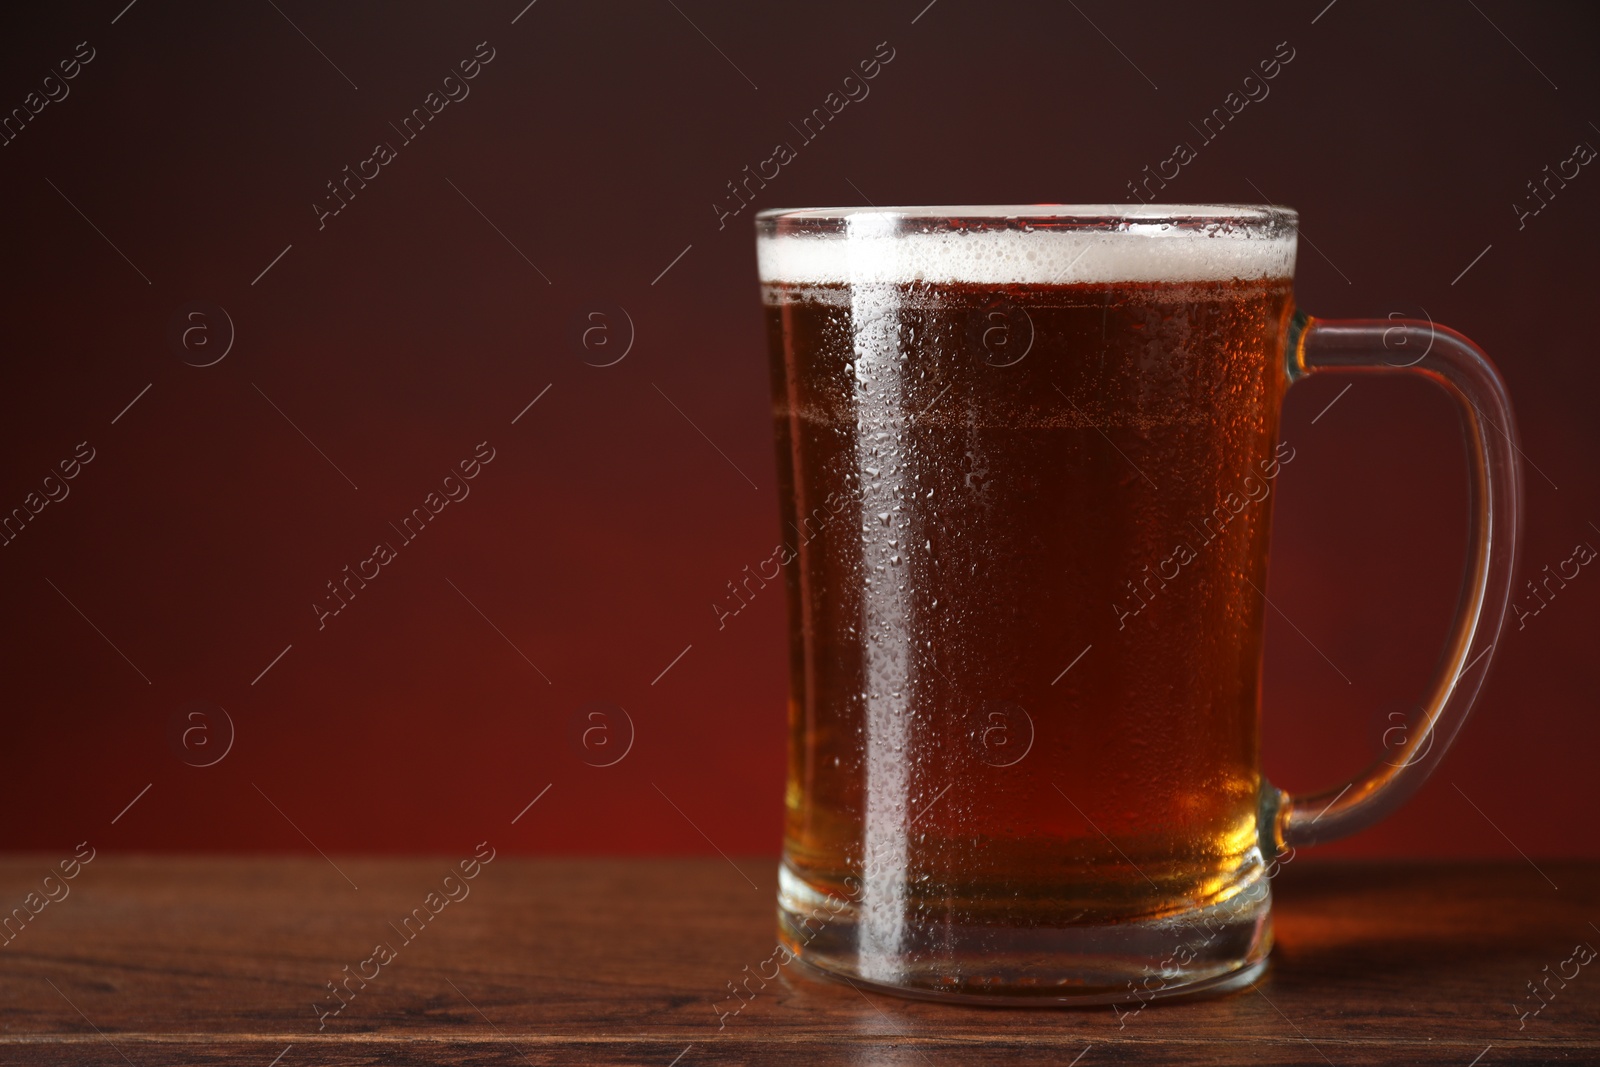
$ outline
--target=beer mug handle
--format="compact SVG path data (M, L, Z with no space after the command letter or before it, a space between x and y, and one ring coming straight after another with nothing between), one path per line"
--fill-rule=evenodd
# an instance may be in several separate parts
M1287 356L1290 382L1321 372L1418 375L1442 386L1459 404L1470 469L1468 568L1443 661L1425 695L1420 723L1397 745L1344 785L1306 796L1294 796L1264 785L1262 833L1264 850L1271 853L1341 837L1369 826L1399 806L1426 780L1449 748L1481 690L1508 608L1518 539L1521 497L1513 417L1504 383L1484 352L1465 337L1432 323L1413 320L1321 320L1298 313L1291 328Z

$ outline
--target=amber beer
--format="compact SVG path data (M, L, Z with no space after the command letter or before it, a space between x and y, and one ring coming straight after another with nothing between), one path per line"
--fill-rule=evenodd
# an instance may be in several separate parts
M1126 957L1094 969L1103 931L1145 930L1151 959L1170 953L1164 919L1221 910L1262 875L1258 836L1258 708L1267 542L1275 477L1294 452L1277 439L1294 246L1269 234L1151 235L1142 243L1116 232L965 225L959 218L884 219L871 213L814 222L793 214L764 216L759 237L785 535L799 550L787 571L792 673L786 831L780 897L784 943L800 958L897 987L1021 996L1063 992L1040 960L1065 950L1084 959L1083 993L1119 985ZM1264 920L1231 915L1226 937L1266 939ZM871 226L897 227L875 245ZM1125 937L1104 953L1128 957Z

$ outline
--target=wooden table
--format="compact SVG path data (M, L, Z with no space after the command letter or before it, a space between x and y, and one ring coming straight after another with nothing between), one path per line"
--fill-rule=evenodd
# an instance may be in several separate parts
M0 1063L133 1064L185 1063L270 1065L404 1063L540 1064L598 1062L690 1067L713 1063L969 1065L995 1063L1422 1064L1600 1063L1600 961L1582 967L1536 1016L1519 1022L1512 1003L1535 1006L1526 985L1562 968L1579 942L1600 943L1600 865L1531 864L1293 864L1276 881L1279 948L1259 987L1205 1000L1159 1002L1121 1020L1109 1007L1061 1010L963 1008L868 994L787 967L719 1030L717 1012L731 1005L727 986L773 954L774 862L769 860L666 860L521 860L499 855L470 881L444 882L452 859L161 858L98 856L0 948ZM0 859L0 907L20 906L61 856ZM318 1013L340 1003L324 985L348 967L376 975L319 1028ZM395 925L433 891L439 911L398 931ZM388 962L368 962L378 941L399 946Z

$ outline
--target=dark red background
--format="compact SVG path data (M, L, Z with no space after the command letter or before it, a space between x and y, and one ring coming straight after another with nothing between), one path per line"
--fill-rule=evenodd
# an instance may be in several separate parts
M784 5L544 0L472 5L111 3L0 15L0 107L11 109L84 39L98 55L1 155L7 356L0 379L0 510L16 506L82 440L97 457L0 555L5 732L0 758L6 848L63 851L83 839L120 850L455 851L482 839L533 852L773 852L779 839L786 657L776 588L718 633L710 603L779 538L750 210L719 231L712 202L884 40L895 60L762 194L758 205L1125 201L1127 181L1158 160L1283 40L1296 58L1163 195L1178 202L1278 200L1303 212L1298 292L1306 309L1327 316L1429 315L1478 339L1502 367L1521 417L1527 494L1524 579L1600 537L1591 341L1600 178L1586 170L1520 231L1512 205L1542 168L1599 139L1594 9L1582 5L1237 3L1149 11L1092 0L1058 7L960 1ZM1292 391L1283 427L1298 456L1280 481L1270 595L1351 683L1277 615L1270 622L1265 690L1266 769L1289 789L1327 786L1373 758L1387 717L1420 694L1442 641L1462 560L1465 467L1453 412L1428 385L1364 379L1317 419L1347 382L1317 379ZM1398 855L1595 855L1596 641L1600 580L1586 572L1499 648L1483 703L1438 777L1394 819L1336 850ZM497 459L321 633L310 603L484 439ZM485 39L495 60L321 232L311 203ZM168 743L168 720L193 699L220 703L238 726L234 749L215 767L187 767ZM613 768L587 767L568 742L574 714L595 699L626 707L638 729L633 751ZM193 299L226 307L238 339L219 365L188 367L167 341L171 317ZM617 366L588 367L571 333L589 309L625 307L637 341Z

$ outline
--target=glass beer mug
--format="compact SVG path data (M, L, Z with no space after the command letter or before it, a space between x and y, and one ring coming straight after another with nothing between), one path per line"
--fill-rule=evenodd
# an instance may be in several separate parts
M1444 754L1480 689L1507 606L1520 505L1511 413L1502 382L1482 351L1456 333L1424 322L1316 320L1293 306L1297 214L1283 207L1107 205L766 211L757 218L758 259L770 346L791 643L790 741L778 926L786 950L821 969L896 993L996 1003L1113 1003L1242 984L1261 972L1272 943L1270 878L1288 850L1371 825L1415 790ZM1321 372L1418 374L1441 385L1460 405L1471 463L1470 571L1442 664L1406 741L1352 779L1313 796L1287 796L1259 773L1259 699L1272 493L1295 449L1277 434L1282 396L1294 381Z

